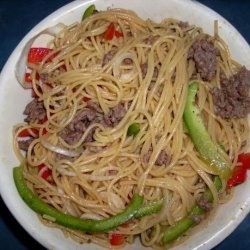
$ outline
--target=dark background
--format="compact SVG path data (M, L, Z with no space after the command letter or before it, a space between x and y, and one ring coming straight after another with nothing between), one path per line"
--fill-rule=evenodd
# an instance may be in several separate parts
M44 18L55 10L72 1L66 0L0 0L0 7L0 71L11 53L26 33ZM4 204L0 197L0 249L7 250L14 250L34 249L39 250L44 248L42 247L26 233L13 217ZM213 9L224 17L235 26L247 41L250 42L250 0L200 0L200 2ZM241 224L230 236L213 250L225 250L232 249L237 250L246 249L250 249L250 215L245 219Z

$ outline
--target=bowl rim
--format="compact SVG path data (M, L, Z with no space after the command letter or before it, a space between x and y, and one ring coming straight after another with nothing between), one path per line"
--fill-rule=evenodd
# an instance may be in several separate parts
M6 73L11 69L13 69L12 63L16 61L20 54L23 47L30 38L44 28L47 27L51 20L55 20L60 19L60 17L73 11L93 3L97 3L102 0L78 0L67 4L61 7L49 15L32 28L23 38L16 47L11 54L2 69L0 76L0 93L2 89L4 81L6 77ZM215 246L227 237L243 220L246 216L250 210L250 198L241 206L242 210L236 215L234 220L231 221L226 225L219 231L208 241L198 246L194 249L209 249ZM15 213L15 204L11 202L5 191L6 187L2 183L3 178L0 174L0 192L3 200L7 207L11 213L23 228L37 241L42 245L50 249L56 247L52 243L48 242L46 238L42 237L38 234L33 234L36 228L30 228L23 218L19 216ZM248 51L250 52L249 46L247 42L240 34L232 24L231 24L224 18L216 12L201 3L195 1L189 0L170 0L177 2L181 4L190 4L199 8L205 9L203 10L209 13L213 16L223 21L224 25L228 25L232 31L239 35L236 39L240 39L240 43L242 43L246 48L248 45ZM14 201L22 202L20 197ZM116 0L110 0L109 1L113 2ZM136 0L142 2L144 0ZM89 246L87 244L86 248Z

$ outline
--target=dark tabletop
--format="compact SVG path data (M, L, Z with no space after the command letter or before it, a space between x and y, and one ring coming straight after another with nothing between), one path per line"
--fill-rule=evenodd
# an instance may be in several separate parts
M13 50L26 33L45 17L60 7L70 2L70 0L0 0L0 32L1 36L0 43L0 71ZM45 249L41 246L27 234L12 216L0 198L0 249L7 250L14 250L34 249L38 250ZM246 40L250 43L250 0L201 0L200 2L211 8L223 16L236 27ZM250 249L250 214L247 217L236 230L219 245L214 250L225 250L232 249L237 250L246 249Z

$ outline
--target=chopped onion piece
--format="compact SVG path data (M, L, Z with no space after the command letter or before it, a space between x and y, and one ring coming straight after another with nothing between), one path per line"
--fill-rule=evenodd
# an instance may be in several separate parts
M109 198L111 203L118 209L122 209L121 210L125 209L125 205L122 199L117 194L113 193L103 192L101 192L99 193L101 197L103 200L103 201L107 202ZM109 197L108 196L109 193Z
M57 146L52 145L52 144L45 140L45 137L42 137L41 140L41 144L46 148L50 150L59 154L60 154L71 157L78 157L81 153L82 152L76 151L74 151L61 148Z
M71 203L71 201L67 200L65 202L65 207L68 213L73 216L78 216L78 215L75 209Z
M124 53L117 57L114 63L113 69L113 73L116 78L120 78L121 80L128 81L131 79L135 72L134 67L133 65L133 69L126 73L121 74L120 69L122 63L124 59L132 59L130 60L134 61L135 55L131 52L126 52L128 53Z
M55 37L57 33L67 26L62 23L59 23L51 27L47 28L40 32L29 40L24 47L19 58L15 67L15 74L16 78L18 81L23 87L24 88L30 88L32 87L30 83L29 86L26 82L25 84L25 77L26 67L27 57L30 49L35 40L40 36L44 34L47 34Z
M96 214L90 213L86 213L84 214L79 218L84 219L98 220L102 220L104 218L101 216Z
M112 203L113 203L116 208L121 209L125 209L125 207L124 203L120 197L121 196L119 196L114 193L110 193L110 199Z
M32 89L32 84L30 83L25 82L25 81L24 79L22 84L21 84L24 89Z
M57 187L57 190L59 194L65 194L65 192L63 191L64 190L59 187Z
M68 176L76 176L76 175L73 171L69 171L64 168L65 167L60 166L58 169L58 172L63 175Z

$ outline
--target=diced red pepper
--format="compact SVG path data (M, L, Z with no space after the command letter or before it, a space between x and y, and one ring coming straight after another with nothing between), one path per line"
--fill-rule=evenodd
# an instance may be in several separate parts
M38 124L44 124L48 119L46 115L44 118L44 119L38 121ZM45 135L47 132L46 128L43 128L42 133L42 135Z
M29 73L25 73L25 82L30 83L32 83L31 76L31 74Z
M42 171L40 170L42 169L46 167L47 166L43 163L39 165L38 168L38 172Z
M115 34L115 27L114 23L110 23L110 24L107 29L104 35L104 38L107 40L112 40Z
M125 235L123 234L115 234L115 233L111 235L110 242L111 245L116 246L124 244L125 239Z
M42 136L43 135L47 134L47 132L46 128L43 128L42 132Z
M244 168L249 169L250 171L250 153L243 153L239 155L238 158L238 162L241 162Z
M33 88L31 91L31 95L33 98L37 98L38 96L34 90Z
M41 62L52 50L53 49L45 48L30 48L28 55L28 60L27 58L28 63L32 63L37 64ZM51 55L46 62L49 62L58 55L59 52L58 52Z
M37 63L41 62L44 58L46 56L52 51L52 49L46 48L30 48L28 56L28 62L31 63L37 64Z
M46 83L46 84L49 88L53 88L53 85L50 83Z
M129 228L129 227L131 223L131 221L129 221L125 222L125 223L120 226L124 228Z
M83 96L83 101L86 102L90 101L91 99L92 98L84 97Z
M18 137L24 137L33 136L30 132L29 130L31 130L34 135L38 135L39 131L39 130L35 128L31 128L29 129L25 129L21 131L18 135Z
M66 65L64 63L60 68L65 71L67 70Z
M25 129L21 131L18 135L18 137L33 137L38 135L39 134L39 130L35 128L31 128L29 129ZM47 131L44 127L42 133L43 135L47 133ZM32 132L32 134L31 134L29 130L33 131Z
M115 36L118 38L123 37L123 33L116 30L115 32Z
M247 176L247 169L241 165L237 165L233 170L232 177L228 180L227 184L227 188L229 188L229 189L236 185L243 183L246 180Z
M31 74L32 73L25 73L25 82L28 83L32 83ZM31 95L33 98L37 98L38 96L35 92L33 88L31 91ZM36 76L36 80L39 80L40 78L39 74L37 72Z
M42 164L40 164L38 168L38 172L41 173L41 177L45 180L52 184L53 183L55 182L51 179L53 178L49 178L52 176L52 170L47 167L43 162Z
M39 129L37 128L30 128L28 129L29 128L22 130L18 135L18 137L31 137L29 136L33 137L33 135L37 136L39 133ZM43 124L48 120L46 115L45 118L41 120L38 121L38 124ZM43 135L47 133L47 131L44 127L42 133ZM30 133L30 129L31 130L33 134Z
M32 83L31 74L32 73L25 73L25 82L28 83ZM39 80L40 78L38 72L36 75L36 80Z
M44 124L48 119L46 115L43 119L39 120L38 124Z

